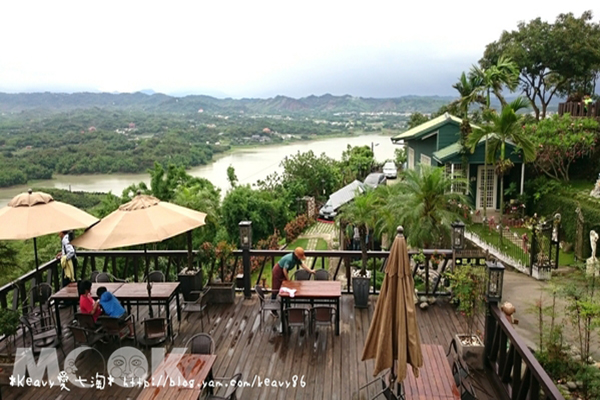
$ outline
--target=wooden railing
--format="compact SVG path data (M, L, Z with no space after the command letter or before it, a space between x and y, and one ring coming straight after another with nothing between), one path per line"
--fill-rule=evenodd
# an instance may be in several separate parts
M178 272L188 265L188 253L184 250L157 250L144 252L140 250L130 250L126 251L78 251L79 266L75 272L77 280L89 278L93 271L108 272L118 278L136 282L143 279L148 261L150 270L161 270L169 281L176 281ZM0 307L17 309L29 302L28 291L38 282L47 282L56 290L60 289L62 272L58 260L52 260L39 267L38 272L31 271L12 282L0 288ZM451 263L452 250L423 250L426 259L424 264L413 265L413 275L423 281L419 294L427 296L442 296L450 294L442 283L441 277ZM347 283L345 289L346 293L351 293L351 262L361 258L361 251L306 251L305 255L313 258L311 268L323 268L328 261L334 280L344 274ZM242 271L242 250L235 250L228 261L219 265L215 263L204 268L206 272L214 277L220 277L224 281L232 281L236 273ZM278 258L288 253L290 250L251 250L250 255L258 270L258 276L251 285L260 284L266 268L273 268ZM383 251L370 251L367 255L369 261L372 284L372 293L378 293L377 281L382 279L389 252ZM435 266L430 260L435 253L437 259L444 257L443 261ZM410 251L409 256L417 255L417 251ZM194 259L198 253L194 251Z
M574 117L593 117L600 118L600 102L591 103L586 106L583 102L568 102L564 103L559 103L558 112L560 116L567 113Z
M495 303L489 305L486 320L485 345L486 358L492 370L494 380L505 392L507 398L513 400L536 400L540 399L559 400L564 400L557 387L504 315Z

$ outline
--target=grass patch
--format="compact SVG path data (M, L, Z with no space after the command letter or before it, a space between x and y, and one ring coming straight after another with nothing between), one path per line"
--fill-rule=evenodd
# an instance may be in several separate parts
M473 224L468 227L468 230L476 234L485 242L490 245L501 249L503 253L519 261L525 265L529 265L529 261L530 257L529 253L525 253L522 248L514 243L506 237L500 238L500 234L495 230L490 231L488 227L480 224ZM521 237L522 233L529 231L524 228L511 228L509 235L511 235L515 232ZM532 235L528 234L529 238Z

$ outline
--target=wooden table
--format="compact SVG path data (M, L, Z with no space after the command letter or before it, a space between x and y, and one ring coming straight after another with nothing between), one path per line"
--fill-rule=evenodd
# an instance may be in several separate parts
M79 302L79 297L78 288L76 283L71 283L52 295L51 297L55 302L55 310L57 329L59 337L62 333L62 328L60 318L60 314L59 303L73 302L74 313L77 312L77 305ZM92 283L91 294L94 299L98 298L96 294L97 289L102 286L106 287L109 292L113 293L119 289L125 283L103 283L100 282L96 283Z
M181 313L178 293L180 284L179 282L153 282L151 290L151 302L149 301L147 283L125 283L112 294L121 301L126 303L128 308L128 313L131 314L131 305L147 305L151 306L153 304L164 305L165 309L168 326L169 336L172 336L173 332L170 316L170 303L174 298L176 302L177 316L179 323L181 323Z
M412 367L408 366L407 376L403 383L403 387L406 400L456 400L460 399L460 394L453 378L451 368L448 363L443 346L437 345L422 345L424 366L419 371L419 377L415 378L412 371Z
M341 289L341 282L337 281L314 281L310 280L290 281L285 280L282 284L281 288L296 289L294 297L291 297L289 293L280 290L278 295L282 298L281 305L282 327L284 333L288 332L287 325L287 321L283 317L284 306L289 307L292 303L327 304L331 304L335 305L335 333L339 336L340 307Z
M169 399L184 400L197 400L202 392L203 384L207 377L216 359L216 355L183 354L176 366L174 360L169 360L169 355L167 355L164 361L157 367L149 381L150 387L143 389L137 399L140 400L165 400ZM171 387L166 379L174 376L168 374L174 368L177 368L180 372L182 377L187 381L194 380L194 386L179 386ZM175 358L180 355L174 355Z

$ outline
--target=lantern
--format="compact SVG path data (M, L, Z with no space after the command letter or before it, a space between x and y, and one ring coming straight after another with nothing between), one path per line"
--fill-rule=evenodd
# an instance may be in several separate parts
M240 241L242 249L250 249L252 245L252 221L242 221L239 223L240 235Z
M465 230L465 224L460 221L456 221L451 224L452 230L452 248L455 250L462 250L465 246L464 236Z
M488 302L500 302L502 297L503 285L503 279L505 268L502 263L495 261L486 261L487 275L487 282L486 297Z

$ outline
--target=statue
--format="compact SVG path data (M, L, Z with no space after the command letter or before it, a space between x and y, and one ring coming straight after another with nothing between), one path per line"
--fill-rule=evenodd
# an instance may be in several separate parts
M598 198L600 198L600 174L599 172L598 178L596 182L596 184L593 189L590 193L590 196Z
M596 260L596 250L597 242L599 237L597 233L593 230L591 230L590 233L590 240L591 248L592 252L591 257L592 260Z

